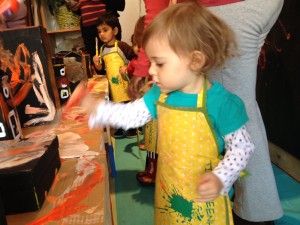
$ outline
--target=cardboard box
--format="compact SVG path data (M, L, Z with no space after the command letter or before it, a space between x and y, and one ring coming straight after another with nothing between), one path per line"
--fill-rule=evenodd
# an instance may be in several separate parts
M14 214L35 211L41 208L45 199L45 197L51 186L54 180L55 175L61 164L58 149L58 140L56 135L52 135L45 137L31 138L16 142L11 141L13 140L0 142L1 147L0 158L3 159L0 163L1 168L0 171L0 193L2 197L4 208L6 214ZM10 167L7 166L10 164L16 163L23 160L22 164ZM30 161L26 162L26 156ZM31 160L31 157L35 157L39 156ZM13 154L18 151L18 154Z
M70 59L71 58L75 58L76 62L82 63L82 68L84 75L84 79L87 79L92 77L92 74L90 66L90 55L85 52L81 51L62 51L57 53L52 57L52 61L53 65L58 64L66 64L66 60Z
M6 218L9 225L20 225L20 220L22 224L73 225L81 225L85 224L94 225L113 225L111 208L111 204L109 192L109 171L104 144L105 135L102 129L89 130L87 122L81 123L76 123L72 120L60 120L60 125L69 129L63 130L59 129L55 129L56 134L62 134L66 132L73 132L79 135L82 139L89 147L89 151L99 152L99 156L91 157L69 158L62 161L62 165L57 174L55 184L50 189L48 195L50 198L45 201L41 209L35 212L9 215ZM104 76L97 75L87 81L93 86L91 94L99 99L104 99L108 92L108 79ZM34 133L45 130L51 130L58 125L50 124L41 126L44 128L34 127L29 127L23 130L24 135Z
M65 77L68 82L68 87L71 93L72 93L78 84L83 80L87 80L92 77L91 67L90 62L90 55L82 51L61 51L52 56L52 62L55 73L55 75L56 79L61 80L58 78L62 78L60 70L56 69L64 65L64 69L63 72ZM61 97L60 101L64 103L65 102ZM59 86L60 81L59 81L57 85ZM59 92L61 91L59 87L58 86ZM64 89L63 92L67 92Z
M5 214L3 205L1 193L0 196L0 224L3 225L7 225L6 217Z

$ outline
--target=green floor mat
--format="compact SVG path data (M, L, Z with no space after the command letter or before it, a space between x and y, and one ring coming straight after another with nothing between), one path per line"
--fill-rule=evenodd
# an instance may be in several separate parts
M137 172L144 170L146 155L146 151L140 151L137 146L135 137L132 139L122 139L116 140L116 156L115 161L117 173L115 180L115 187L116 205L118 225L154 225L154 186L142 186L137 182L135 177ZM273 167L281 202L284 210L284 216L275 222L276 225L299 225L300 223L299 205L300 199L300 187L298 183L278 168L275 166Z
M117 173L115 180L116 212L117 210L117 225L154 225L154 186L141 186L136 180L136 173L145 169L146 151L142 151L138 149L135 138L131 139L116 139L116 154L115 161Z
M282 207L284 212L284 216L275 222L275 225L299 225L300 223L300 184L279 168L273 164L273 168L276 181L280 199Z

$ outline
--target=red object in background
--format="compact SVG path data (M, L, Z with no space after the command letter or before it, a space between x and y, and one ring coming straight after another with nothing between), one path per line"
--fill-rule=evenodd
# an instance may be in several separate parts
M17 0L0 0L0 14L4 13L7 10L9 10L13 13L17 12L19 8L19 4Z

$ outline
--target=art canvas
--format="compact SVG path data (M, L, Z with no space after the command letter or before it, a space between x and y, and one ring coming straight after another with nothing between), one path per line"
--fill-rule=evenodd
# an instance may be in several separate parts
M12 94L15 106L16 106L20 121L22 127L33 126L38 124L52 122L54 119L58 105L57 94L52 90L56 90L56 86L55 82L54 73L48 73L52 70L50 53L48 53L49 47L44 28L39 27L26 27L28 28L12 29L0 31L0 69L9 75Z

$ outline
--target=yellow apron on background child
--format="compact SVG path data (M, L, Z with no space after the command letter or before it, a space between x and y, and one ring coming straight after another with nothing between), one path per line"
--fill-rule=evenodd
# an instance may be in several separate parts
M159 155L156 179L155 196L155 225L171 225L175 224L196 225L233 225L231 205L228 195L221 195L212 202L199 203L194 201L199 196L197 191L198 187L198 182L200 175L213 170L219 164L217 140L211 124L206 107L206 86L205 84L198 96L197 108L187 108L170 106L164 103L167 95L162 93L157 103L158 125L158 143Z
M145 126L145 133L144 137L145 149L150 152L152 152L158 154L157 147L157 121L156 119L152 119L152 120L148 122Z
M125 63L123 59L118 50L118 42L116 41L114 46L115 50L115 51L112 52L107 54L102 55L103 53L103 45L101 48L100 54L105 63L106 73L109 83L109 85L111 100L115 102L122 102L129 101L131 100L127 92L129 81L127 78L123 78L121 74L119 73L119 69L120 67L125 65Z
M152 120L145 124L144 131L144 141L145 149L150 152L158 154L157 147L157 119L155 119L153 118ZM153 83L148 82L148 76L145 80L145 82L144 86L140 89L141 97L151 88L152 84Z

